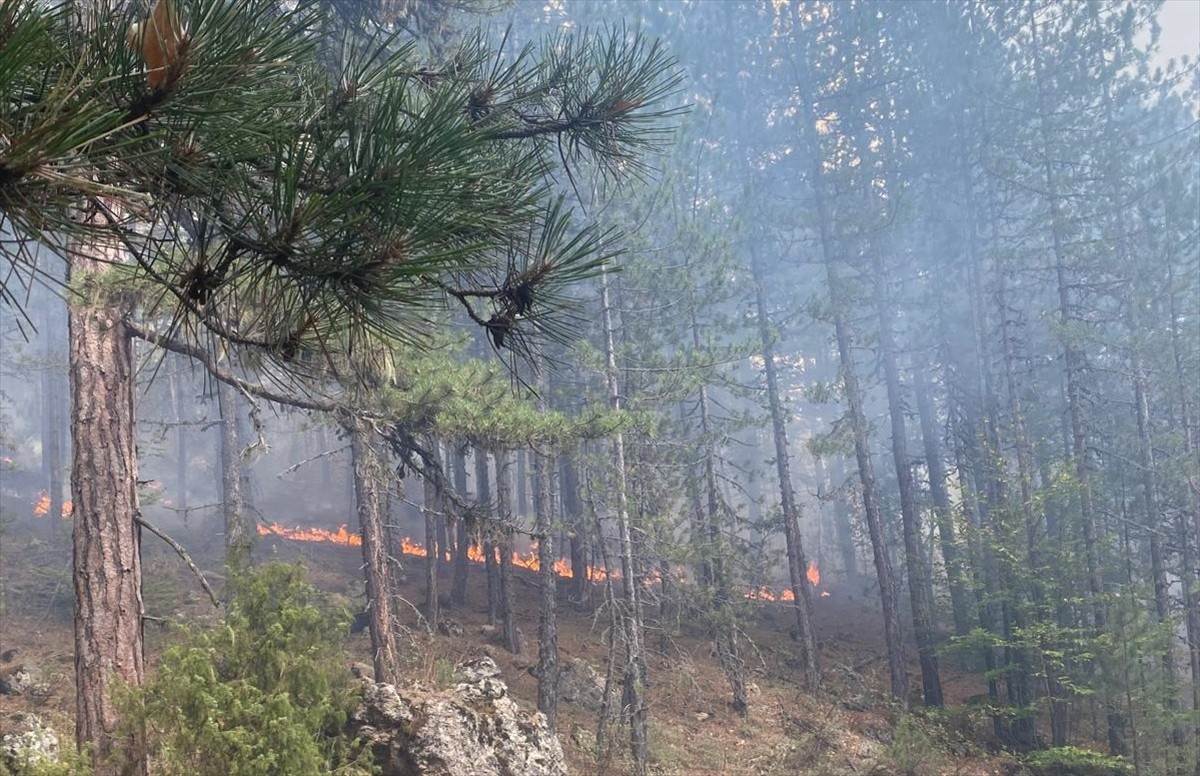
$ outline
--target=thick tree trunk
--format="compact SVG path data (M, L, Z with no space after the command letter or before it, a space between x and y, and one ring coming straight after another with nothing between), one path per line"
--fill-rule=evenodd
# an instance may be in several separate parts
M796 620L796 634L804 667L804 686L810 692L817 692L820 684L819 659L812 612L812 591L807 575L808 563L799 526L800 510L795 498L791 477L786 415L781 398L774 353L774 342L767 311L760 266L756 256L751 264L755 282L757 318L775 451L776 473L778 478L790 583L794 598L793 607Z
M72 258L70 282L87 297L95 295L96 300L80 301L69 310L69 364L73 458L71 488L74 511L73 541L75 613L76 745L88 748L98 776L138 776L147 772L142 734L119 735L120 716L110 693L116 683L138 687L144 680L142 579L138 497L132 342L123 322L131 307L98 279L120 257L118 248L102 245L80 245Z
M375 681L396 684L400 681L399 647L396 636L390 549L386 537L381 489L386 481L387 470L376 442L374 431L362 420L349 418L344 421L351 439L352 463L364 565Z
M936 652L937 644L933 612L933 595L929 571L922 553L920 515L917 505L908 446L907 429L890 303L886 288L887 274L882 257L878 253L875 260L874 293L879 329L879 350L884 369L889 418L891 425L891 445L899 492L910 602L921 670L924 702L926 706L942 706L943 700L940 673Z

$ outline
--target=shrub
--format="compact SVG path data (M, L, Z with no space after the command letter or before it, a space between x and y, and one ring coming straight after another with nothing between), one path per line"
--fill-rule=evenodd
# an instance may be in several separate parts
M1024 763L1033 776L1132 776L1134 770L1131 764L1124 759L1081 748L1066 746L1036 751L1027 756Z
M330 610L309 583L300 567L272 563L262 568L243 571L231 581L231 600L224 620L211 630L190 634L183 643L166 650L159 670L141 691L131 692L126 700L129 724L143 726L156 773L195 776L314 776L331 773L358 774L371 772L362 755L341 733L354 701L354 685L347 671L342 639L348 624L347 612Z

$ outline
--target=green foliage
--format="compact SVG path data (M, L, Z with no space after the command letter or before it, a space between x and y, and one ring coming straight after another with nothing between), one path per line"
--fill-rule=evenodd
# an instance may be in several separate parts
M7 764L0 759L0 776L90 776L93 772L92 768L88 759L85 755L71 751L53 760L31 760L27 758L15 763Z
M936 770L945 756L937 733L925 719L907 713L899 719L893 731L893 736L888 748L889 754L897 768L896 772L902 776L921 776Z
M330 611L298 566L274 564L246 571L231 581L233 597L223 622L211 630L190 635L183 644L167 649L158 672L142 691L130 691L124 700L130 724L145 726L152 757L158 761L157 773L196 776L300 776L333 773L352 774L369 773L351 742L340 735L353 701L353 684L346 670L341 638L349 624L346 611Z
M1128 776L1134 773L1132 765L1122 758L1071 746L1066 746L1034 752L1025 759L1024 764L1033 776Z

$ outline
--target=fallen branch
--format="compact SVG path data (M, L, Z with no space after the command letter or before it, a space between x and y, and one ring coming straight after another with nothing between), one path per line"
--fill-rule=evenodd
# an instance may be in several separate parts
M202 587L209 597L214 607L219 609L220 605L212 589L201 571L181 545L159 529L147 521L142 516L137 515L134 522L145 528L162 540L176 552L198 579Z

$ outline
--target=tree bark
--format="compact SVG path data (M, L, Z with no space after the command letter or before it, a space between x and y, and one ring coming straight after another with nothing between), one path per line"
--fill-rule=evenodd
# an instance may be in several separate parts
M81 749L88 747L98 776L140 776L146 773L143 732L119 734L120 716L110 693L117 682L136 688L144 681L142 577L138 495L132 340L123 322L132 305L101 278L111 264L121 262L121 252L112 244L78 245L70 266L70 282L85 295L69 311L69 367L73 458L71 488L74 511L73 541L75 613L76 742Z
M249 561L250 547L250 538L246 529L244 504L242 494L242 479L237 422L237 395L235 387L217 380L216 389L220 416L219 457L221 468L222 508L226 563L230 570L235 571L244 568Z
M347 418L344 422L351 439L352 463L358 517L361 534L374 673L376 682L396 684L400 681L399 647L396 636L393 593L394 587L383 515L383 501L380 489L386 478L386 469L373 430L361 419Z

